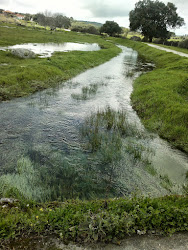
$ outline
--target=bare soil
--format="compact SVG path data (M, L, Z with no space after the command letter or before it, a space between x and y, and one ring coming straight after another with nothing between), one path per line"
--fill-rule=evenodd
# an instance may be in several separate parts
M17 240L1 244L0 242L0 249L7 250L15 250L22 249L33 250L33 249L37 250L41 249L50 250L61 250L59 249L68 250L95 250L93 249L100 250L104 249L107 250L188 250L188 231L183 233L178 233L171 236L167 236L145 235L141 235L129 236L120 242L117 242L117 244L105 244L103 243L79 245L70 244L66 245L60 240L52 236L48 237L41 237L37 236L30 238L20 238Z

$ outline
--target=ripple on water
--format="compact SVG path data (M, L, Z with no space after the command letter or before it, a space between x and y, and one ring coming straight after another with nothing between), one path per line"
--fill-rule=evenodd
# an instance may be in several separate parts
M80 129L86 118L99 110L104 110L107 106L116 111L123 110L126 112L128 121L139 130L145 133L150 139L143 139L139 141L136 137L132 139L131 149L134 151L134 146L139 142L144 147L148 147L156 153L150 157L154 168L146 168L128 156L124 146L121 161L116 164L116 167L125 169L121 174L120 182L124 185L126 185L128 194L136 189L148 194L159 195L170 193L168 187L165 187L165 183L161 184L166 178L162 175L167 175L174 186L169 188L174 192L180 192L180 189L174 187L183 184L185 174L188 169L187 157L176 150L174 150L165 142L154 135L154 140L144 128L139 118L133 109L130 102L130 95L133 89L132 84L135 78L142 73L137 69L146 68L151 65L144 62L141 68L141 62L137 63L138 57L137 52L127 48L121 47L123 51L120 55L105 63L95 68L88 70L83 73L52 90L45 90L24 98L20 98L0 104L0 145L1 149L0 154L1 173L5 173L10 170L16 169L17 161L23 156L30 159L38 167L41 163L41 170L47 163L49 169L55 167L55 164L61 167L64 161L71 166L75 166L80 167L80 172L84 175L83 170L83 166L94 167L99 163L96 157L88 165L86 159L88 152L84 151L80 151L83 140L80 135ZM97 92L91 97L78 100L72 98L72 94L81 93L84 88L89 87L93 84L97 84ZM132 72L128 76L127 72ZM163 179L159 179L161 174ZM37 47L36 43L33 47Z

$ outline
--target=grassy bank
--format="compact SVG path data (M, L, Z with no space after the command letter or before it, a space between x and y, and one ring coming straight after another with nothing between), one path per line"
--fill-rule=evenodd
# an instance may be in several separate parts
M161 198L139 198L137 197L108 200L82 201L75 200L62 203L55 202L43 204L21 203L18 202L10 207L4 207L0 206L0 240L14 238L21 236L31 236L36 233L39 235L54 234L58 237L62 238L64 242L74 241L75 242L97 242L97 241L118 243L119 240L123 239L126 235L151 233L158 234L171 234L175 232L188 230L188 197L184 196L168 196Z
M156 67L153 71L147 73L136 79L132 96L132 103L134 108L138 113L146 127L158 133L161 137L166 139L174 145L188 153L188 59L183 57L155 49L139 42L135 42L124 39L113 39L113 41L132 48L138 51L140 56L144 57L147 60L155 63Z
M105 41L101 38L99 36L83 34L79 34L72 32L52 32L42 29L30 29L26 27L22 27L9 24L5 24L10 28L4 27L5 23L0 23L0 46L5 46L26 43L45 43L50 42L61 43L65 42L98 43L102 49L98 51L84 52L85 51L63 52L55 52L52 57L48 58L22 59L12 55L10 52L0 51L0 69L1 73L0 78L0 100L7 100L16 97L24 96L39 90L54 86L74 76L87 69L101 64L115 56L120 52L120 49L110 43Z

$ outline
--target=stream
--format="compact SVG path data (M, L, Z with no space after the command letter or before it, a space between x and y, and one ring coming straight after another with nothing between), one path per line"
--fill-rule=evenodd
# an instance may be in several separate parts
M133 89L133 82L136 77L145 72L152 69L154 65L142 61L138 56L137 51L121 46L122 51L118 56L103 64L87 71L53 89L48 89L26 97L0 103L0 190L7 184L10 188L15 188L26 197L38 200L51 200L64 197L69 198L68 192L72 193L70 198L78 197L83 198L103 197L104 192L107 197L115 196L128 195L134 192L140 192L145 195L160 196L172 193L182 194L182 186L185 181L185 176L188 169L188 159L186 155L178 150L174 149L165 141L161 139L155 134L149 133L143 126L139 118L131 105L130 96ZM121 138L121 144L120 155L108 162L102 152L101 148L96 152L91 152L83 147L88 139L80 136L80 131L86 120L93 115L108 109L116 113L123 110L130 127L136 127L135 137L133 134ZM109 177L108 169L114 173ZM60 189L68 189L62 194ZM103 173L106 177L102 177Z

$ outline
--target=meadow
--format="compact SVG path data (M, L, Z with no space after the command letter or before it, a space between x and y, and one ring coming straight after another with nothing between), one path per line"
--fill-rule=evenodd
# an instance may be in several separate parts
M50 42L59 43L69 42L90 43L98 43L102 50L86 52L85 51L59 52L54 53L51 58L41 58L37 57L33 59L25 59L19 58L13 55L8 51L0 51L0 68L1 72L0 79L0 101L8 100L13 98L27 95L46 88L55 86L90 68L94 67L105 62L118 54L121 50L111 43L107 42L102 38L96 35L82 34L74 32L59 31L53 32L43 29L31 29L26 27L16 26L13 24L5 24L10 28L4 27L5 23L0 23L0 46L4 46L27 43L46 43Z

